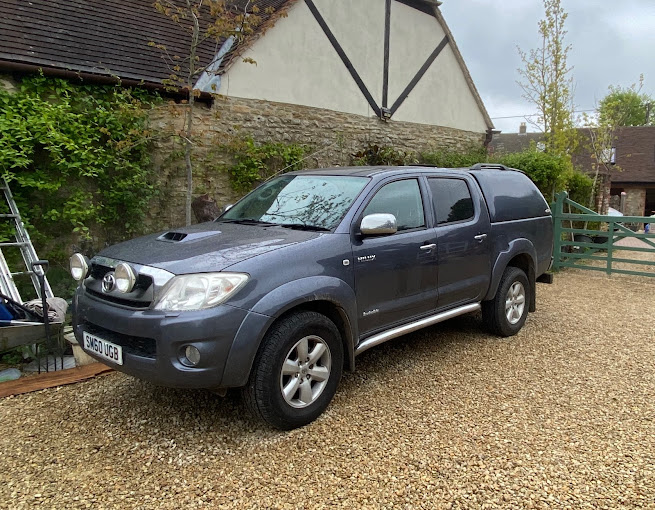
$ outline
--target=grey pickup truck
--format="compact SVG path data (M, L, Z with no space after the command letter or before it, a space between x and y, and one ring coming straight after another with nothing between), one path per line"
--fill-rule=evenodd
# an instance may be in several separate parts
M354 370L356 356L381 343L456 316L481 310L483 322L497 336L515 335L535 308L535 282L549 279L553 240L551 211L535 184L521 171L490 165L477 165L469 169L443 169L423 167L369 167L320 169L282 175L261 185L213 221L143 237L107 248L90 260L78 253L71 258L71 273L80 284L73 300L73 327L78 342L91 356L120 371L162 386L211 389L220 393L229 388L241 388L247 407L273 427L288 429L308 424L324 411L335 394L343 369Z

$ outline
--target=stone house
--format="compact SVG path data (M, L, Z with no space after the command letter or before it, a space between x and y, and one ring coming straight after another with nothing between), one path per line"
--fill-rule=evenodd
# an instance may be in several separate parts
M257 5L275 9L260 30L235 49L231 40L206 41L199 50L200 63L215 62L214 72L201 76L194 87L203 91L195 119L211 146L215 137L249 135L257 141L283 141L307 144L313 150L308 166L343 165L349 162L350 154L370 143L393 146L406 151L479 146L490 142L493 126L436 0L260 0ZM83 2L66 0L6 0L0 3L0 73L18 80L22 74L36 72L94 83L114 83L162 90L171 71L160 49L147 45L151 41L165 45L170 55L185 55L188 36L152 6L152 0L88 0ZM155 150L155 163L163 186L172 190L161 213L169 224L179 223L184 191L183 166L166 163L162 155L171 148L162 143ZM200 191L210 191L221 203L236 199L224 174L206 174L196 181ZM154 124L162 129L180 122L168 109L153 115ZM245 8L255 2L228 0L230 5Z

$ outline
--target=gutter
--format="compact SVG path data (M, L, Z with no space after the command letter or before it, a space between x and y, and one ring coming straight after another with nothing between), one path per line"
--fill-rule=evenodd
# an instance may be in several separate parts
M0 71L5 71L29 74L33 74L41 72L47 76L83 81L103 85L116 85L128 87L136 87L152 91L156 91L162 93L162 95L171 96L177 98L184 98L188 97L187 89L180 89L176 91L167 90L163 84L115 76L104 75L53 67L9 61L0 61ZM200 96L195 99L210 104L213 100L213 95L207 92L201 92Z

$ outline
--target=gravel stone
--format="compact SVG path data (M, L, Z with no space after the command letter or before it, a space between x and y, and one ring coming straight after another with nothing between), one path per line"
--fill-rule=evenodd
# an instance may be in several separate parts
M163 389L115 372L83 383L0 400L0 508L140 508L276 508L533 508L655 508L655 281L577 271L560 272L553 285L538 285L537 309L517 336L502 340L483 333L480 316L461 317L377 347L359 357L357 372L344 376L334 401L323 416L307 427L289 432L273 431L248 417L235 394L222 399L208 392Z

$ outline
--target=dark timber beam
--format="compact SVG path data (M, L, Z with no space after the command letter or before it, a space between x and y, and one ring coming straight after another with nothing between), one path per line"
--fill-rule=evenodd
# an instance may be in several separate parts
M393 105L391 108L391 116L395 113L415 87L430 67L434 61L449 42L449 37L445 36L420 69Z
M385 9L385 22L384 45L384 58L383 81L382 107L386 109L388 106L388 96L389 74L390 37L391 9L391 0L386 0Z
M329 28L327 24L312 0L304 0L335 50L338 54L362 93L378 117L381 117L381 110L374 99L341 46L334 35Z

